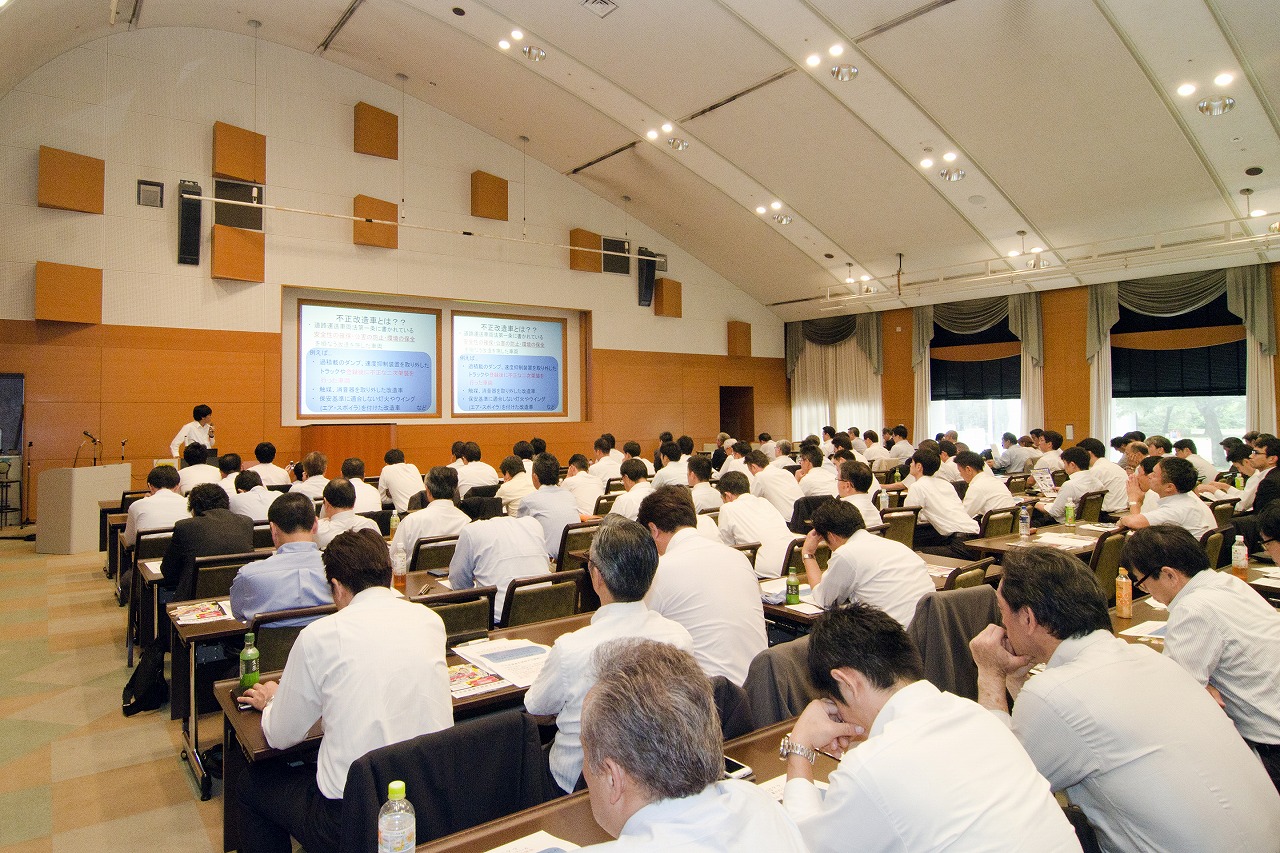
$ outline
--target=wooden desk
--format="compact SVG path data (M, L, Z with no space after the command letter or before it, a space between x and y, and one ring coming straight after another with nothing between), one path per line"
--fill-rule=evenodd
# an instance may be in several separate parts
M543 804L419 846L418 853L483 853L497 846L517 840L540 830L581 846L612 840L598 825L592 816L589 793L584 791ZM753 768L756 783L768 781L785 773L785 763L778 759L778 745L783 735L790 731L795 721L787 721L725 743L725 755ZM834 759L820 754L813 770L816 779L825 782L838 765Z
M108 534L108 515L122 512L121 503L120 499L114 499L97 502L100 514L99 525L99 550L104 551L108 550L109 541Z
M107 565L106 570L108 578L115 578L115 593L119 604L123 606L125 601L122 572L126 564L125 554L128 550L123 538L123 534L128 518L127 513L107 513L104 517L107 529Z
M1117 616L1114 607L1109 609L1113 634L1132 644L1150 645L1157 651L1163 651L1163 641L1155 638L1141 638L1121 636L1122 631L1147 621L1168 621L1168 610L1162 607L1152 607L1153 600L1147 595L1133 601L1132 612L1132 618L1126 619Z
M1018 533L1002 536L965 540L963 545L983 553L993 555L999 559L1010 550L1020 547L1026 547L1022 543L1026 541ZM1090 539L1088 543L1081 542L1078 547L1060 550L1076 556L1086 556L1092 553L1096 541L1101 532L1082 529L1078 524L1073 530L1063 525L1053 525L1039 528L1030 538L1031 543L1038 542L1044 533L1071 534Z

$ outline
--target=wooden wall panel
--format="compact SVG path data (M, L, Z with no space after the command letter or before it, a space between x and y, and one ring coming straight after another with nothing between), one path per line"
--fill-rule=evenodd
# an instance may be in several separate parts
M914 375L911 364L912 352L912 310L908 308L881 312L883 351L882 398L885 425L895 425L899 423L906 425L913 440L917 440L914 418ZM882 425L871 425L862 429L873 428L879 430Z
M40 145L38 156L37 203L40 207L100 214L104 213L105 179L105 161L84 155Z
M1086 286L1042 292L1041 298L1044 356L1044 427L1056 430L1066 435L1068 424L1072 426L1074 438L1064 441L1064 446L1068 446L1090 435L1089 366L1085 357L1085 328L1088 306L1088 291ZM1098 436L1106 443L1108 436Z
M369 222L353 220L353 244L392 249L398 248L398 229L395 225L377 224ZM353 216L389 222L398 222L398 208L396 203L364 195L356 195L353 200Z
M509 190L508 181L500 177L477 169L471 173L471 204L470 211L472 216L502 221L508 221Z
M931 347L930 352L931 359L946 361L983 361L1011 357L1019 355L1021 351L1021 343L1015 342L1008 342L985 344L964 345L947 347Z
M87 324L100 324L102 315L102 291L103 273L101 269L41 261L37 261L35 272L35 295L34 318L40 320Z
M1164 331L1156 331L1112 334L1110 344L1114 347L1151 350L1175 350L1205 347L1246 340L1246 332L1243 325L1180 329L1174 335Z
M575 228L570 231L570 246L576 248L570 248L569 269L587 272L602 272L603 267L602 260L603 256L599 251L602 247L602 235L583 229ZM581 251L577 249L586 249L595 251Z
M396 426L391 424L321 424L300 427L302 456L315 450L325 454L328 459L327 477L331 479L341 476L341 463L345 458L358 457L365 462L367 476L372 476L383 467L383 454L397 443Z
M667 278L660 277L655 279L653 298L652 302L654 314L658 316L676 318L682 317L682 282Z
M727 321L727 354L731 357L750 357L752 353L751 324L739 321Z
M391 159L398 159L398 115L363 102L358 102L354 109L354 129L353 148L354 152Z
M1269 266L1273 304L1273 312L1277 314L1280 321L1280 263L1274 263ZM1273 368L1276 375L1276 384L1278 395L1280 395L1280 357L1273 360ZM1280 329L1280 322L1277 322L1277 328ZM1280 342L1280 335L1276 338ZM1246 425L1252 428L1256 428L1251 425Z
M266 184L266 137L255 132L222 122L215 122L213 128L213 176L259 184Z
M265 281L265 234L261 231L256 231L215 224L212 231L211 248L211 274L213 278L261 283Z

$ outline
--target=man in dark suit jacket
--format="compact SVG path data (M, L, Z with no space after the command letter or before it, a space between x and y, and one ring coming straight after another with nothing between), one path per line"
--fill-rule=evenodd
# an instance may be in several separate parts
M171 541L165 553L161 566L163 578L162 587L161 602L190 599L195 596L196 574L194 562L197 557L248 552L253 550L253 522L247 517L231 513L226 492L216 484L201 484L192 489L187 499L193 518L176 521Z

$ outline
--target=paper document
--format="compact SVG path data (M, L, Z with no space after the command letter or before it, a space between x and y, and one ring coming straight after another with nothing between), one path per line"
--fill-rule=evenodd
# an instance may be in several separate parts
M1103 532L1108 532L1117 529L1115 525L1102 524L1098 523L1082 523L1077 525L1079 529L1084 530L1102 533Z
M1267 577L1265 578L1260 578L1252 582L1252 585L1262 587L1267 589L1280 590L1280 579L1273 577Z
M787 578L783 576L760 583L761 597L764 602L775 605L785 604ZM816 607L813 602L812 591L807 583L801 583L799 590L801 602ZM822 612L819 607L816 612Z
M945 578L949 576L954 569L953 567L940 566L931 564L926 564L926 568L928 572L932 577L941 578Z
M785 605L788 610L807 615L817 615L822 613L824 609L809 601L802 600L800 604L790 605Z
M217 601L205 601L182 605L173 609L172 617L176 625L187 625L222 620L233 620L229 599Z
M499 676L519 687L528 688L540 673L550 649L546 646L524 639L497 639L455 646L453 651L465 660Z
M564 851L580 849L578 845L556 837L544 831L540 831L496 848L492 848L488 853L560 853Z
M786 774L782 774L766 781L759 783L757 787L776 801L781 802L783 798L783 794L787 778ZM814 780L814 785L820 790L825 791L829 786L827 782Z
M490 692L511 686L510 682L471 663L465 663L449 666L450 684L450 690L453 698L458 699Z
M1066 533L1046 532L1038 535L1036 543L1050 545L1057 547L1066 547L1091 546L1096 543L1098 538Z
M1120 632L1121 636L1140 638L1148 638L1163 639L1167 626L1167 622L1163 621L1147 621L1134 626Z

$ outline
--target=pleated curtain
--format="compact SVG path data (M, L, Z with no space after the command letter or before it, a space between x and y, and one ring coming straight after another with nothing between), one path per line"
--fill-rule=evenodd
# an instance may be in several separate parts
M841 429L854 425L879 429L883 416L881 376L883 362L880 315L873 313L787 324L787 364L792 393L792 435L797 437L819 433L823 425L834 425Z

